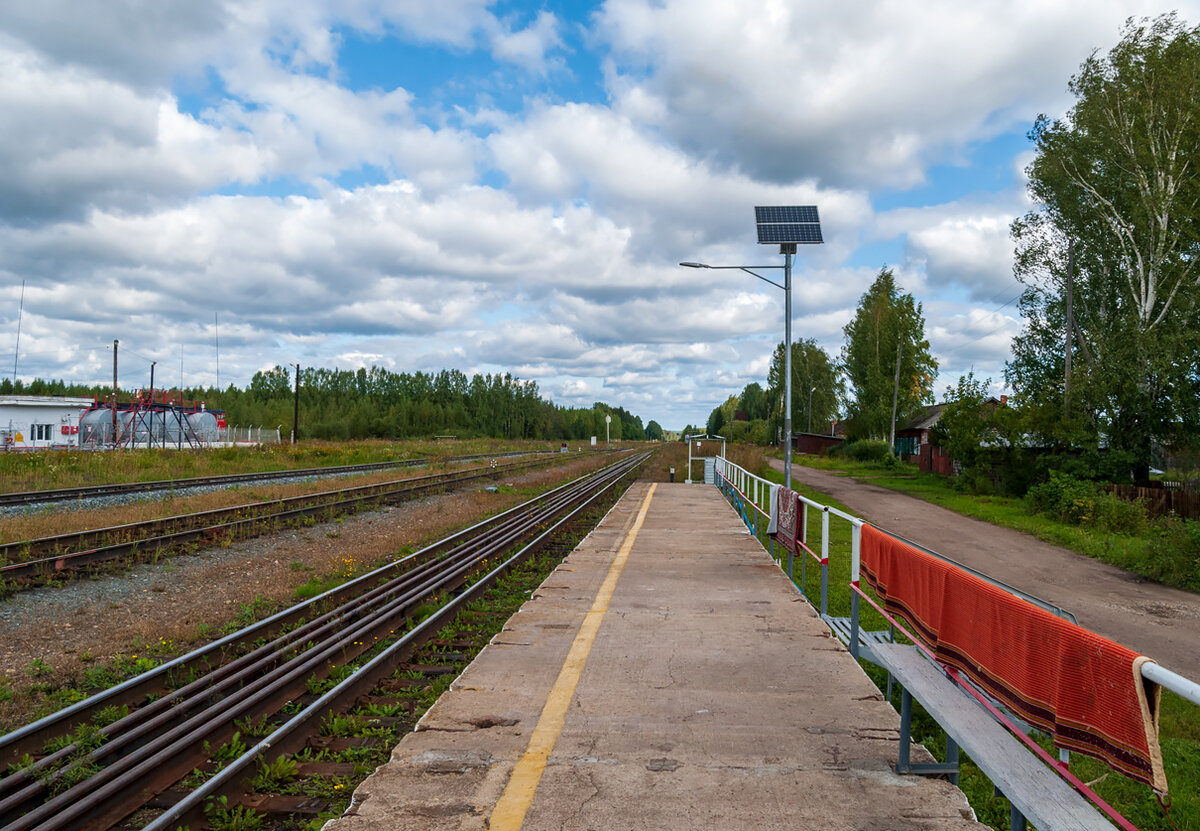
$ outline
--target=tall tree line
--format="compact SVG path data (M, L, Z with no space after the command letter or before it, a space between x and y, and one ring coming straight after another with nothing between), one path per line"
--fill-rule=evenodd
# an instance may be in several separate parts
M1077 101L1063 119L1039 117L1030 134L1038 153L1028 169L1030 194L1038 206L1012 223L1016 277L1027 286L1020 303L1025 329L1015 340L1005 376L1031 414L1030 430L1043 445L1104 447L1127 455L1135 480L1146 480L1155 446L1194 440L1200 425L1200 169L1200 31L1170 14L1151 20L1127 22L1120 41L1107 55L1092 54L1068 84Z
M937 364L924 333L923 307L908 293L903 293L891 269L884 266L861 298L854 317L844 328L845 342L839 359L833 359L812 337L792 343L791 380L793 433L826 432L834 421L845 420L845 434L852 439L890 439L893 426L900 427L932 400ZM708 432L761 443L771 443L781 438L785 422L787 368L785 345L780 342L774 350L765 389L756 382L747 385L741 393L713 409L706 424Z
M453 435L468 437L587 440L592 436L604 440L607 416L613 417L608 431L612 440L644 440L647 434L641 419L623 408L597 402L587 408L561 407L543 398L535 382L518 379L507 373L468 376L457 370L443 370L436 373L398 373L378 367L356 369L303 368L300 374L300 437L326 439L399 438ZM228 424L291 427L295 377L293 369L277 366L255 373L248 388L189 388L182 391L184 399L205 402L210 409L225 411ZM68 385L63 382L36 380L27 385L7 379L0 381L0 394L73 395L109 399L111 387ZM128 394L120 394L119 400L128 400Z

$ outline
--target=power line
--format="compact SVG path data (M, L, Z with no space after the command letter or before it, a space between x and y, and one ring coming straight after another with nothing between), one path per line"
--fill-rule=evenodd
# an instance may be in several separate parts
M942 353L943 357L954 354L977 342L998 332L1006 328L1008 324L1005 322L999 326L970 340ZM1013 297L998 307L987 313L988 316L995 314L1020 298L1024 292L1024 288Z

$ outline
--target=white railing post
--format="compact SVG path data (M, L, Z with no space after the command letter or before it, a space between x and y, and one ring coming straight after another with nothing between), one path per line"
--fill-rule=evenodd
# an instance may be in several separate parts
M827 506L823 506L822 513L822 547L820 563L821 569L821 591L820 612L823 617L828 611L829 562L829 510Z
M861 538L861 525L855 522L852 526L851 592L850 650L853 657L858 660L859 654L859 596L857 592L860 578Z

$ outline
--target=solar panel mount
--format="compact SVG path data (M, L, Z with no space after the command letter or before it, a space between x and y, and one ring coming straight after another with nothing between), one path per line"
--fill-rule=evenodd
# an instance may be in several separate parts
M817 206L757 206L755 210L757 223L819 223L819 218Z
M818 244L823 242L817 206L755 206L755 212L759 243L791 245L798 244Z

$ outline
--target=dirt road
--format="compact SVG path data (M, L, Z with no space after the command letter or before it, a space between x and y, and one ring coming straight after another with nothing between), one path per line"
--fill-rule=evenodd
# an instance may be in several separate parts
M831 473L793 465L793 478L838 500L856 514L886 529L1074 613L1082 626L1132 648L1192 680L1200 681L1200 595L1158 585L1103 563L1041 541L1026 534L962 516L919 499ZM770 461L777 470L784 469L781 460Z

